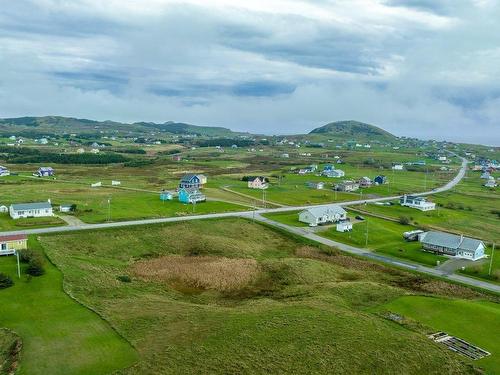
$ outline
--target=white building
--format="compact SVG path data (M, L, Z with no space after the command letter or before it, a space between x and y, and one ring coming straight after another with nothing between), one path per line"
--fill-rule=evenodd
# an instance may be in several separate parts
M53 216L53 210L50 201L45 202L32 203L18 204L12 204L9 209L10 216L14 219L36 217L42 217Z
M309 224L309 226L315 226L323 224L332 223L342 221L347 219L347 213L341 206L337 205L330 205L328 206L321 206L309 208L299 213L299 221L305 223Z
M430 231L420 234L418 238L422 245L424 251L432 252L438 254L451 255L460 258L472 260L474 261L485 257L485 248L484 244L481 240L465 237L462 235L456 235L443 232Z
M336 224L336 230L339 232L343 232L352 231L353 226L351 222L349 221L342 221Z
M432 202L429 202L423 197L407 195L405 194L404 196L400 198L400 202L401 206L404 206L418 209L422 211L427 211L434 210L436 206L436 204Z
M392 166L392 169L395 170L403 170L404 168L403 164L396 164Z
M5 167L4 166L0 166L0 177L2 176L6 176L10 175L10 171Z
M261 176L256 176L254 177L249 177L247 181L247 184L248 188L255 189L267 189L269 185L268 184L265 177Z

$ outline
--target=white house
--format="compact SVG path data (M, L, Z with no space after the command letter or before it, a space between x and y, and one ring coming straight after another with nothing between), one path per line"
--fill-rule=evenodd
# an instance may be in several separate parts
M248 188L255 189L267 189L268 187L268 183L266 182L266 178L262 176L258 176L254 177L249 177L247 181L248 187Z
M338 205L329 205L327 206L321 206L309 208L299 213L299 221L305 223L309 224L309 226L315 226L323 224L338 222L346 219L347 215L346 211Z
M9 212L9 208L8 207L4 205L0 205L0 213L5 213Z
M91 186L92 188L96 187L100 187L102 186L102 182L95 182L97 183L92 183Z
M53 216L53 210L50 201L45 202L30 203L20 204L12 204L9 209L10 216L14 219L36 217L42 217Z
M120 181L112 180L111 185L113 186L117 186L121 185L121 182Z
M436 204L432 202L429 202L423 197L407 195L405 194L400 198L400 202L401 206L404 206L418 209L422 211L427 211L434 210L436 206Z
M404 168L403 164L394 164L392 167L393 170L403 170Z
M72 212L74 206L72 205L74 204L61 204L59 207L59 211L64 213L68 213Z
M336 226L336 230L339 232L343 232L352 231L353 226L352 223L352 222L345 220L347 221L342 221L337 223Z
M322 173L323 176L330 178L338 178L343 177L345 176L345 172L339 169L327 169L329 170L324 170Z
M485 248L484 244L481 240L465 237L462 235L456 235L443 232L429 231L430 232L425 232L419 235L418 238L422 245L424 251L432 252L438 254L451 255L460 258L472 260L474 261L485 257Z
M494 178L493 177L489 179L488 179L484 185L484 186L489 188L493 188L497 186L497 184Z
M0 166L0 177L2 176L6 176L10 175L10 171L6 168L8 167Z

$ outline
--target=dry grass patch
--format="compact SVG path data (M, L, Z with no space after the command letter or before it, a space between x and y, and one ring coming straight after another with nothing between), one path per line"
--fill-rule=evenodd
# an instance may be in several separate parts
M144 261L140 261L131 266L131 270L133 275L143 280L148 281L172 283L181 283L191 287L209 290L216 290L221 292L238 290L249 285L257 279L260 271L257 261L253 259L233 259L222 257L199 256L193 257L172 255L174 256L165 256Z

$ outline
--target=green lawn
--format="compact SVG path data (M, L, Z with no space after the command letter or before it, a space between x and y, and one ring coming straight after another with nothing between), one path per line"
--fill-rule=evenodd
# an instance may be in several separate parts
M286 212L280 212L265 214L261 215L263 216L270 219L287 225L299 227L306 227L309 225L308 224L300 222L298 218L300 211L290 211Z
M10 217L8 213L0 213L0 231L19 230L35 228L39 228L57 226L65 225L66 223L58 217L45 217L37 218L19 219L15 220Z
M424 336L395 325L373 314L368 314L364 309L385 303L406 293L399 285L407 285L416 277L410 274L382 272L378 266L340 254L329 256L317 249L259 224L241 219L224 219L113 229L81 233L69 233L42 236L41 241L51 260L58 264L65 276L65 286L76 298L93 307L137 347L141 359L135 366L121 374L146 374L169 373L196 374L259 373L280 374L284 373L353 374L393 373L417 374L466 373L468 369L457 355L438 348ZM164 259L166 266L175 259L196 260L198 256L257 261L258 271L247 285L229 292L213 287L202 287L177 279L144 279L133 272L138 264ZM419 285L427 284L436 291L451 293L466 289L452 289L431 279L422 281L419 276ZM197 276L232 279L219 273L212 275L200 269ZM119 282L118 275L131 275L132 282Z
M500 341L498 337L498 329L500 325L500 304L481 301L470 301L458 299L449 299L418 296L403 296L384 305L378 309L394 312L417 321L430 327L429 334L438 331L443 331L463 339L488 351L493 354L476 362L480 366L485 368L488 374L497 374L500 368Z
M408 225L402 225L396 222L385 220L370 216L364 215L365 221L354 224L352 232L337 232L334 226L325 231L318 232L319 235L337 241L358 247L371 249L376 252L431 266L435 266L438 260L443 261L448 258L421 251L421 245L417 242L406 242L402 237L403 232L417 229ZM368 242L366 242L366 235L368 231Z
M54 375L61 374L104 374L130 366L137 360L137 355L133 348L124 340L104 321L97 315L71 299L62 289L63 276L49 261L45 263L46 275L30 278L23 274L21 279L17 279L15 257L0 257L0 271L10 275L15 281L15 286L0 291L0 327L6 327L14 331L21 337L23 344L19 374L49 374ZM38 248L35 238L30 238L30 248Z

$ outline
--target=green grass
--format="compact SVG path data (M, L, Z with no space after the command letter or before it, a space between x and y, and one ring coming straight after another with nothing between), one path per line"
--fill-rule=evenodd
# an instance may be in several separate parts
M244 374L267 373L354 373L358 374L389 373L419 374L424 373L467 373L467 368L458 356L437 347L424 336L397 326L373 314L368 314L364 309L388 302L406 293L396 285L406 285L415 276L380 272L379 267L342 255L328 256L285 235L253 222L241 219L195 221L143 227L120 228L81 233L66 233L41 237L41 242L51 260L58 264L65 276L65 288L80 301L94 308L137 347L141 359L132 369L119 372L123 374L148 373L216 374L239 373ZM259 265L259 275L252 284L240 290L228 293L210 289L197 289L177 282L145 281L131 274L131 267L137 262L168 255L184 255L193 256L193 252L206 256L255 259ZM117 281L118 275L132 275L131 283ZM297 252L308 255L304 258L295 256ZM432 279L423 282L435 285ZM446 287L440 284L435 290Z
M500 368L500 340L498 340L498 327L500 327L500 304L481 301L471 301L456 299L435 298L419 296L404 296L380 307L382 309L397 313L417 321L431 328L430 332L443 331L463 339L488 351L493 354L476 362L480 366L485 368L488 374L497 374Z
M264 214L261 216L263 216L270 219L287 225L298 227L306 227L309 225L308 224L300 222L298 218L300 211L290 211L286 212L280 212Z
M336 241L348 244L353 246L370 249L376 252L411 261L431 266L435 266L438 260L442 262L448 258L421 251L421 244L417 242L406 242L403 238L402 234L406 231L414 230L414 227L370 216L364 215L366 221L355 223L351 232L337 232L334 226L325 231L318 232L319 235ZM368 244L366 241L367 227L368 229Z
M23 346L19 373L32 375L41 374L105 374L132 365L137 359L136 351L124 340L104 321L97 315L71 299L62 289L63 276L49 261L45 263L46 275L30 278L23 274L21 279L17 279L15 257L0 257L0 271L9 274L15 281L15 286L0 291L0 302L1 308L0 325L13 330L23 339ZM36 240L30 237L29 244L31 248L38 248Z
M15 220L10 217L8 213L0 213L0 230L4 231L15 230L19 230L35 228L41 228L48 227L65 225L66 223L58 217L45 217L37 218L19 219Z

